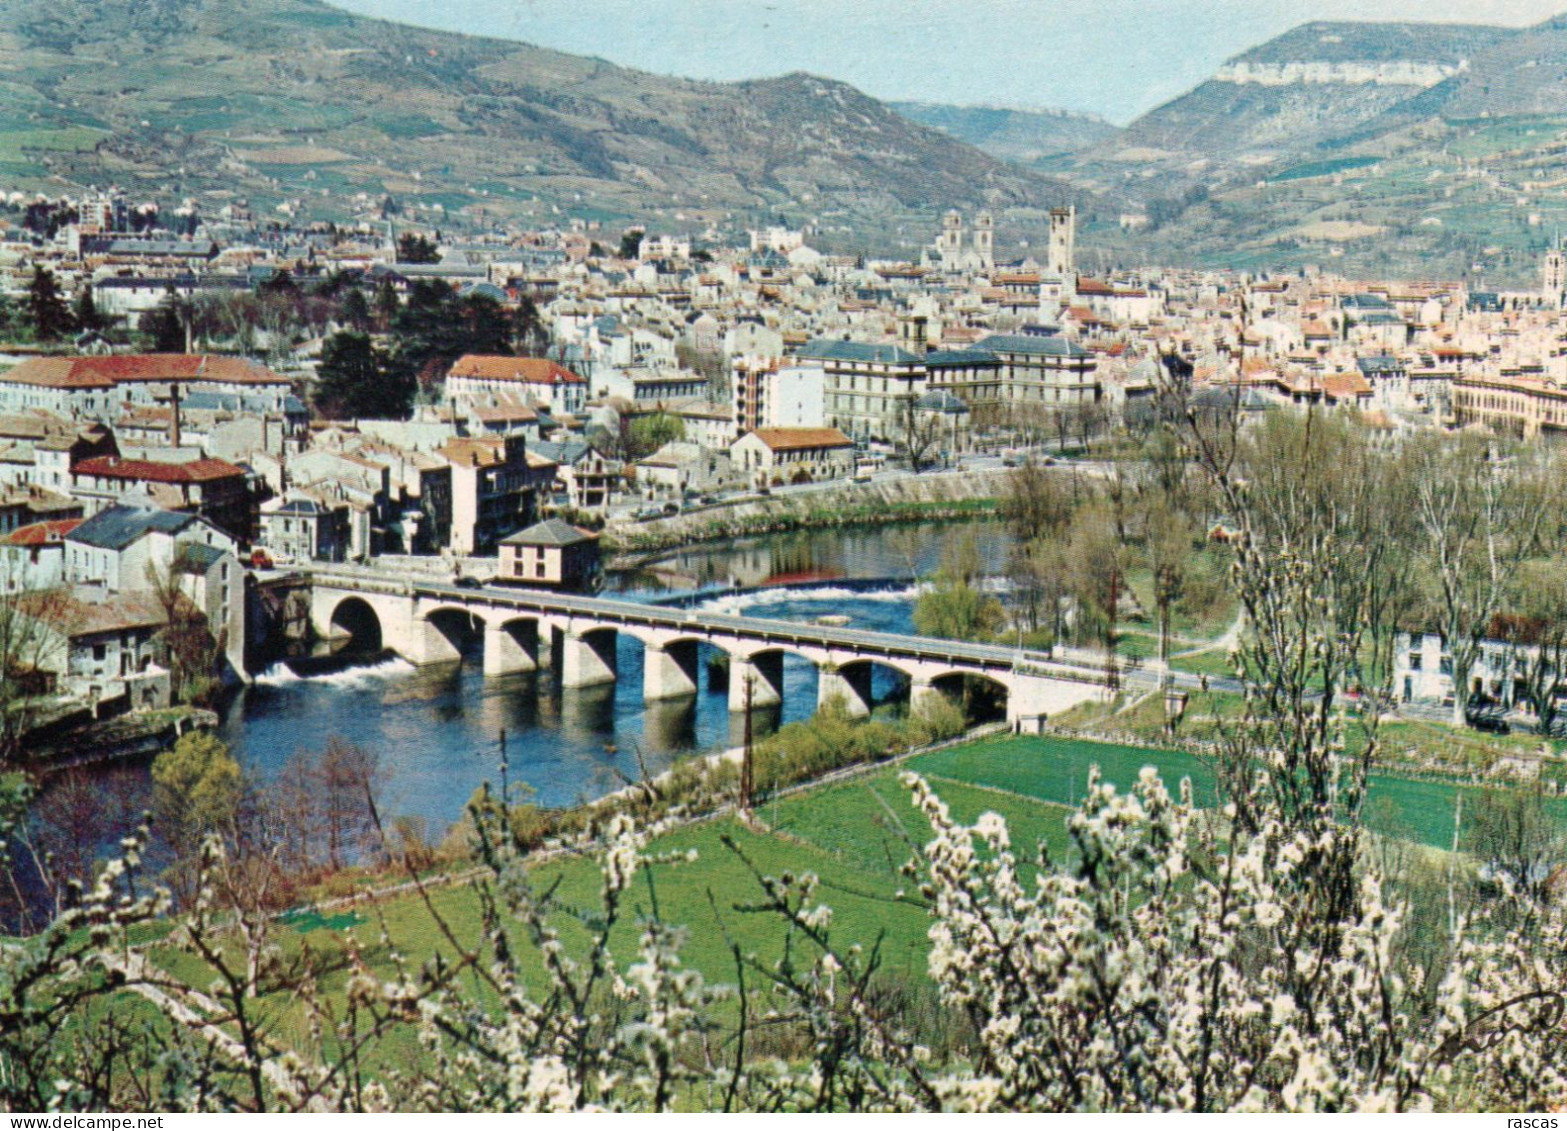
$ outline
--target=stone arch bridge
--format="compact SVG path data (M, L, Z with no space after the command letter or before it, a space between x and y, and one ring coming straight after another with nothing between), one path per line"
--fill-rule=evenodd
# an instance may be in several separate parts
M731 710L744 710L748 684L753 708L782 702L784 655L797 655L817 667L820 702L840 695L853 715L869 713L871 702L871 673L880 664L908 679L911 703L932 691L950 690L972 676L1005 691L1008 720L1044 717L1107 696L1104 671L1002 647L689 610L634 602L495 586L471 589L441 583L334 571L309 572L311 623L319 637L340 640L348 636L365 648L388 649L418 666L460 660L460 642L471 633L482 630L484 674L498 677L554 665L562 688L583 688L617 681L617 636L631 635L644 646L643 696L646 701L676 698L698 692L702 643L718 648L730 659L729 702Z

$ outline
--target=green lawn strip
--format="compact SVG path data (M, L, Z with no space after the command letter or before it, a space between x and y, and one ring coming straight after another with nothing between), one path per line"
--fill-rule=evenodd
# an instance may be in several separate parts
M1124 791L1136 781L1143 765L1155 765L1168 788L1175 789L1182 778L1191 777L1198 805L1211 805L1215 797L1213 773L1207 762L1196 754L1045 736L999 736L966 746L955 747L910 759L909 768L918 772L994 786L1063 805L1076 805L1083 796L1089 765L1099 765L1102 777ZM1472 812L1481 795L1498 787L1414 779L1385 772L1370 775L1366 808L1367 825L1376 831L1409 838L1429 847L1444 848L1451 846L1456 795L1463 793L1465 810ZM1548 809L1567 826L1567 798L1548 798Z
M793 796L763 810L762 816L778 831L824 848L864 869L895 879L913 847L921 847L932 837L927 820L912 806L912 794L891 770L875 776ZM1035 859L1035 846L1042 841L1048 843L1053 859L1063 859L1071 844L1066 832L1067 808L1017 792L933 774L926 774L955 820L971 825L985 811L994 811L1006 819L1015 853L1027 863Z

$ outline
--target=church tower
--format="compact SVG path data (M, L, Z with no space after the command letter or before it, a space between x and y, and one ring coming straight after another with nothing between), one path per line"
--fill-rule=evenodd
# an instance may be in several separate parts
M976 216L974 222L974 250L978 258L980 269L986 272L992 271L995 265L994 252L994 223L992 215L987 211L981 211Z
M941 233L938 238L937 247L942 266L950 270L957 267L962 256L965 239L965 231L962 216L955 209L945 214Z
M1547 304L1556 309L1562 308L1567 297L1567 251L1563 250L1559 236L1547 251L1543 261L1543 292Z
M1047 258L1047 272L1065 278L1075 275L1075 205L1062 208L1052 208L1049 214L1049 232Z

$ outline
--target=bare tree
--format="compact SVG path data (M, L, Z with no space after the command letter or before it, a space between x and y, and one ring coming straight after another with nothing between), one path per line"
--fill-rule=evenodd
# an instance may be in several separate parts
M65 631L72 616L74 607L68 591L62 588L11 590L8 586L0 598L0 769L17 763L25 736L36 727L49 707L49 696L65 663ZM5 585L7 559L0 559L0 585Z
M1451 667L1454 725L1465 725L1472 693L1471 674L1493 620L1502 610L1521 565L1537 551L1551 511L1549 464L1535 451L1506 448L1493 438L1471 434L1454 439L1438 436L1420 438L1410 443L1403 474L1411 486L1431 611L1439 624Z
M383 779L378 754L334 734L329 737L314 772L319 793L328 864L336 870L348 861L350 854L365 847L374 828L376 801Z
M908 397L903 400L901 446L912 471L918 473L927 466L927 454L940 443L943 437L945 413L921 410L917 406L917 397Z

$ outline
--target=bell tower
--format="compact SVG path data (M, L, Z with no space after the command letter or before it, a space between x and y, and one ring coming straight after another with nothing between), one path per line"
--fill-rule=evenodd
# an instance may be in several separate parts
M973 240L975 252L978 258L981 269L988 272L994 268L994 223L992 215L987 211L981 211L975 216Z
M1558 309L1562 308L1567 297L1567 251L1563 250L1559 235L1547 251L1543 260L1543 291L1546 302L1552 307Z
M1047 257L1047 270L1052 274L1065 278L1075 274L1075 205L1062 208L1052 208L1049 214L1049 231Z
M962 254L966 235L961 214L954 209L945 214L941 233L938 239L937 247L943 266L950 269L956 267Z

